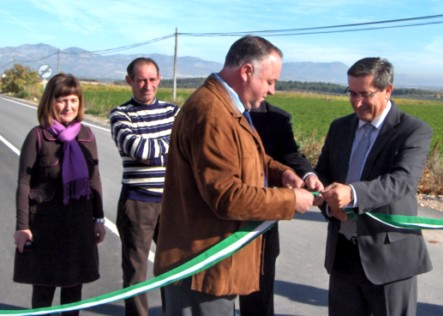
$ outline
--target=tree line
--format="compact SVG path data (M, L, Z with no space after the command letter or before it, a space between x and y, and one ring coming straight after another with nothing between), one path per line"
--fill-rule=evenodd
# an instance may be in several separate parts
M300 91L339 95L344 93L347 86L338 84L322 82L313 82L291 81L278 81L276 85L276 91ZM431 90L412 88L395 88L392 96L425 99L440 99L442 93L437 91ZM182 78L176 80L176 84L177 88L190 89L197 89L207 78ZM163 79L161 85L166 88L173 88L173 79Z
M12 68L5 71L0 81L0 89L2 93L12 93L17 96L26 97L27 94L26 90L31 86L36 86L40 81L38 72L29 68L19 64L15 64ZM309 92L340 95L344 93L346 86L338 84L322 82L283 81L278 81L276 87L276 91L296 91ZM420 99L441 99L442 92L430 90L413 88L395 88L392 96ZM180 89L195 89L202 85L206 78L180 78L176 80L176 87ZM163 79L161 85L163 88L172 88L174 84L173 79ZM123 80L113 82L116 84L122 85L126 84ZM83 80L89 80L86 78L79 78Z

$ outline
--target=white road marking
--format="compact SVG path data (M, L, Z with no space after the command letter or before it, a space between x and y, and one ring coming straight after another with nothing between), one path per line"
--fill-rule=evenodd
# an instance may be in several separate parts
M20 156L20 150L13 145L6 139L1 135L0 136L0 142L4 143L6 146L18 156ZM112 221L105 217L105 227L109 229L112 233L119 237L118 229L117 229L116 225ZM101 130L105 131L110 132L110 130L92 123L84 122L82 122L82 124ZM35 106L30 105L10 99L8 97L7 101L21 105L36 110ZM151 249L148 256L148 260L152 263L154 262L155 255L153 251Z

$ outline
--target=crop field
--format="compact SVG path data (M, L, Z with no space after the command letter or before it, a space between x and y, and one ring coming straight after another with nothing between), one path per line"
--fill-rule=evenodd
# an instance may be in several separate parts
M303 142L306 139L319 139L325 136L330 123L336 118L354 112L347 97L343 96L332 96L316 94L284 92L286 93L278 93L274 96L268 98L267 100L292 114L293 118L293 127L295 138L299 139ZM443 117L443 101L428 101L404 99L392 97L394 101L400 109L428 123L433 128L433 145L442 143L443 129L443 125L441 121ZM443 148L440 148L443 154Z
M294 136L301 150L312 164L315 165L321 150L329 125L335 118L352 113L352 109L346 96L320 94L316 93L290 92L278 92L273 96L268 97L269 102L291 113ZM441 121L443 114L443 100L428 101L399 98L392 97L400 109L428 123L433 129L432 147L428 156L428 160L418 188L419 193L438 195L443 195L443 149L441 145L443 138L443 125ZM130 99L132 94L129 86L105 85L98 84L92 85L82 83L88 114L107 118L112 109ZM172 89L161 88L157 95L159 99L176 103L181 106L195 89L178 89L176 93L176 101L172 100Z
M276 95L268 97L268 101L292 114L293 120L293 128L295 137L303 149L309 143L322 141L327 132L329 125L334 119L347 114L352 113L352 109L346 96L337 96L298 92L277 92ZM87 85L83 84L85 99L87 107L87 113L104 117L107 117L111 109L120 104L128 100L131 96L131 92L128 86L102 85ZM443 101L430 101L403 99L394 99L400 109L415 116L428 123L433 129L433 145L442 143L443 135L443 125L441 122L443 115ZM181 105L194 90L192 89L178 89L175 103ZM159 99L173 102L171 89L159 89L158 94ZM440 148L440 152L443 153L443 148Z

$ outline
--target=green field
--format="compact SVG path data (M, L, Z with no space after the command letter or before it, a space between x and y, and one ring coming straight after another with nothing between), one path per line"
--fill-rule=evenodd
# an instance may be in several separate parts
M324 137L330 124L335 118L352 113L353 110L347 98L343 96L331 96L315 94L293 93L279 93L267 99L272 103L291 113L293 117L293 127L295 138L303 140L313 138L318 139ZM430 101L403 99L393 99L400 109L428 123L433 128L433 137L432 144L441 143L443 134L443 125L440 120L443 116L443 102L439 101Z
M341 116L352 113L352 109L346 96L334 96L309 93L291 92L279 92L275 95L270 97L267 100L292 114L293 118L293 127L296 140L298 141L302 148L306 148L310 144L322 141L332 120ZM127 100L131 97L131 92L128 86L100 85L92 85L84 84L83 86L88 115L89 114L107 117L111 109ZM433 145L442 143L443 125L441 122L443 111L443 101L429 101L405 99L394 99L399 108L421 119L429 124L433 129ZM192 89L178 89L177 94L176 103L181 105L193 91ZM158 97L163 100L172 101L172 89L159 89ZM440 148L440 152L443 153L443 148Z

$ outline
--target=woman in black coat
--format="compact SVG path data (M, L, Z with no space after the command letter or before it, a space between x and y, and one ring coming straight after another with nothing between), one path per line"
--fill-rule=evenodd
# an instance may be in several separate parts
M74 76L60 73L49 80L38 107L37 113L39 124L28 133L21 150L16 198L17 214L16 230L14 237L17 246L13 278L15 282L33 284L32 308L51 306L56 287L61 287L61 303L66 304L81 300L82 284L97 280L99 277L97 244L103 241L105 234L101 186L95 137L90 129L80 123L83 118L84 105L80 83ZM70 311L63 315L78 315L79 311Z

